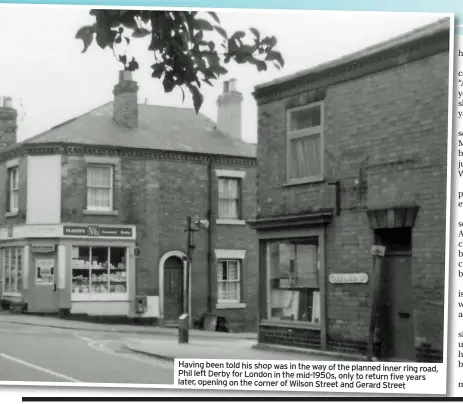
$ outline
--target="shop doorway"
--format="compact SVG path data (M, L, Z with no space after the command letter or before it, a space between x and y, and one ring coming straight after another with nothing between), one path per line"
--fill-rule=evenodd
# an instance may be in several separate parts
M412 233L410 228L376 230L377 241L386 247L382 271L380 317L380 328L381 356L383 360L398 361L415 361L414 331L412 269Z
M177 325L178 319L183 312L184 270L184 264L181 258L177 256L170 256L164 263L164 282L163 286L164 292L164 300L163 304L164 312L164 325Z

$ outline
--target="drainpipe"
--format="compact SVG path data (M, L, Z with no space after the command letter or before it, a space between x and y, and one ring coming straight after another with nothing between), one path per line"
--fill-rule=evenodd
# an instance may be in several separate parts
M212 293L212 285L213 253L213 229L214 225L213 220L213 183L212 160L209 160L208 165L208 201L207 220L209 221L208 232L208 281L207 283L208 287L207 308L209 313L213 312Z

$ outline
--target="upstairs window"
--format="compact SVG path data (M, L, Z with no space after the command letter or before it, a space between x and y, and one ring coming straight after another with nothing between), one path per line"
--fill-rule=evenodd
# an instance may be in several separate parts
M15 166L8 169L8 209L7 209L9 213L14 213L18 212L19 204L19 170L17 166Z
M87 210L92 211L113 211L113 166L109 165L89 165L87 168Z
M241 180L238 178L219 178L219 195L218 218L221 219L233 219L237 220L241 219Z
M302 182L319 181L323 179L323 159L324 155L323 150L323 102L318 102L309 105L288 110L287 129L287 178L289 182Z

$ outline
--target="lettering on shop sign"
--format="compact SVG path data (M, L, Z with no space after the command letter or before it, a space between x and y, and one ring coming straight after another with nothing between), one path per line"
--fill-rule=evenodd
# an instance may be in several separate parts
M329 277L329 282L333 284L364 284L368 282L368 274L364 273L345 273L343 274L330 274Z
M75 236L104 237L132 237L133 235L132 228L124 227L105 227L93 225L88 226L63 226L63 234L67 236Z

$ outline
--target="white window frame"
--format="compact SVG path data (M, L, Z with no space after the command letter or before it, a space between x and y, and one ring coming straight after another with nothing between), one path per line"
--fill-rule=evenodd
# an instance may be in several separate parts
M87 169L86 173L87 177L87 181L86 185L87 195L86 210L90 212L112 212L114 209L114 167L112 164L108 164L88 163L87 165ZM108 189L110 190L110 203L109 207L105 207L91 206L89 204L89 199L88 195L91 188L102 188L100 187L94 187L89 184L89 171L93 168L109 168L110 172L110 185Z
M233 179L238 181L239 191L239 201L238 199L240 217L235 219L229 218L221 218L219 215L218 206L220 198L217 193L217 215L216 224L229 225L245 225L246 223L244 219L242 218L244 214L243 210L244 204L242 194L243 181L246 175L246 171L234 170L224 170L216 169L216 174L218 183L224 179Z
M1 249L2 281L2 296L9 297L17 296L21 296L21 292L18 292L18 255L16 254L14 259L15 285L14 289L8 288L10 289L6 290L5 273L6 275L5 266L5 262L6 250L10 250L10 255L12 250L20 250L22 259L21 266L21 283L24 283L24 275L25 251L24 247L18 246L9 246ZM11 282L12 267L10 264L10 269L9 273L10 277L10 286ZM11 264L11 258L9 258L10 262ZM21 284L21 286L21 291L23 288Z
M221 264L226 262L228 267L228 263L237 263L237 279L231 280L223 280L217 279L217 287L219 287L219 284L225 283L226 284L233 283L237 283L237 299L221 299L217 298L217 304L234 304L241 303L241 261L237 259L219 259L216 264Z
M286 150L286 177L288 185L313 182L323 181L324 177L324 101L319 101L302 106L293 108L287 110ZM299 178L291 178L290 168L291 156L291 140L310 137L320 136L320 174L317 175ZM313 108L319 106L320 106L320 125L299 130L290 130L291 118L291 114L296 111Z
M238 300L219 300L218 295L217 298L216 309L237 309L246 307L246 303L242 302L242 274L246 250L232 250L217 249L215 252L217 263L224 261L238 261L238 281L234 281L238 283ZM217 278L217 289L219 284L219 280Z
M74 243L70 249L82 247L90 248L90 268L88 269L89 277L91 277L93 273L92 268L93 264L92 253L92 249L97 248L108 248L108 263L111 259L110 252L112 248L124 248L125 252L125 267L126 277L125 281L126 291L122 292L92 293L90 289L88 293L76 293L71 291L71 302L100 301L129 301L130 275L131 271L130 262L130 248L126 246L109 244L95 245L84 244L78 243ZM71 283L72 284L74 276L73 273L72 256L70 253ZM89 288L92 282L89 278ZM108 269L108 275L112 272ZM112 283L108 280L108 284Z
M18 212L19 208L19 164L15 164L7 167L8 173L8 185L9 187L8 192L9 204L9 208L7 213L14 214ZM14 200L13 195L17 193L17 202L18 206L14 206L13 202ZM13 186L13 179L16 174L16 187Z

